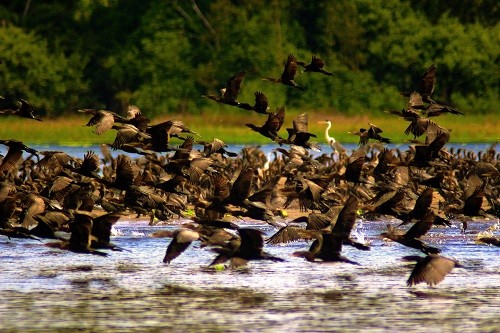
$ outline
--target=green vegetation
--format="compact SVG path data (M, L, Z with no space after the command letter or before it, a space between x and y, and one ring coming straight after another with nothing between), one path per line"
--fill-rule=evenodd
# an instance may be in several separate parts
M281 0L199 0L195 1L79 0L26 1L14 0L1 5L0 44L0 93L9 104L20 98L28 99L45 119L74 113L76 109L91 107L123 112L129 104L136 104L150 118L192 114L217 115L220 109L216 103L199 96L218 92L229 77L242 70L246 72L239 100L252 103L254 90L260 90L267 95L272 109L282 105L295 110L326 110L330 113L354 116L366 115L375 122L384 109L399 109L407 105L398 92L411 90L425 70L434 62L438 68L438 79L434 97L453 106L471 116L498 112L500 69L500 29L498 21L498 2L493 0L472 1L356 0L303 1ZM333 78L310 73L299 74L296 81L309 89L305 92L261 81L263 76L279 76L283 68L283 63L290 52L307 62L314 53L326 61L326 69L336 74ZM250 138L246 131L236 128L234 135ZM79 130L72 128L71 132L77 139ZM240 114L233 110L223 110L228 113ZM7 136L6 129L2 127L2 136Z
M0 125L2 138L15 138L29 144L89 145L114 142L115 131L109 131L101 135L93 134L93 128L84 126L89 117L73 116L56 119L48 119L42 122L14 117L0 117ZM201 135L200 140L209 141L216 137L227 143L244 144L256 143L260 144L273 143L268 139L254 132L244 125L248 122L258 124L265 122L266 116L246 112L228 113L233 109L229 106L222 106L221 110L204 114L173 114L166 118L153 119L152 124L169 119L181 119L194 131ZM321 143L325 143L324 135L325 125L317 122L328 118L333 124L330 134L342 143L352 143L357 142L359 138L348 133L373 123L381 127L384 131L384 136L389 137L394 143L401 143L413 137L403 135L408 123L398 117L384 114L359 116L348 116L316 111L309 113L309 128L312 133L316 134L318 138L311 140ZM456 116L450 115L442 116L437 120L439 124L451 130L451 142L493 142L500 141L498 126L500 122L500 115L484 115ZM299 113L295 111L287 111L284 125L280 132L281 136L286 136L285 127L290 127L293 119ZM174 138L172 144L181 143Z

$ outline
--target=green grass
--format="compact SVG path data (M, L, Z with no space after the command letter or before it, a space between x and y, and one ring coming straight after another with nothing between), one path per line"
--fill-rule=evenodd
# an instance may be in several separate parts
M101 135L93 134L93 127L86 127L89 116L74 115L69 117L54 119L47 119L41 122L15 117L0 117L0 139L14 139L22 141L27 144L55 144L84 146L93 144L110 143L114 141L115 131L111 130ZM183 120L186 125L201 135L201 140L209 141L217 137L227 143L240 144L253 144L271 143L270 139L263 137L246 127L245 123L263 124L267 116L223 106L220 110L198 114L170 114L158 119L153 119L151 123L155 124L168 119L176 119ZM366 126L370 123L375 124L384 130L383 135L389 138L395 143L404 141L413 137L403 135L408 123L396 116L385 114L354 116L347 116L332 112L316 111L309 111L309 131L319 136L313 141L324 142L324 135L325 125L317 122L323 120L331 120L333 124L329 134L344 143L358 142L358 137L347 133ZM440 125L451 130L451 142L459 143L490 142L500 141L500 133L499 128L500 116L493 114L464 116L444 115L433 119ZM291 127L293 119L300 112L287 110L285 123L280 132L281 136L287 137L285 127Z

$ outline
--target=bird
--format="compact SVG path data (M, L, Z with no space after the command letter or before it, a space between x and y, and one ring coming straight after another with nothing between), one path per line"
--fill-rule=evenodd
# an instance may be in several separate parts
M410 256L409 259L416 259L417 261L406 283L409 288L417 284L425 282L430 286L438 284L451 272L454 267L464 267L455 260L436 254L430 254L425 257L420 257Z
M174 231L172 240L169 244L166 251L163 261L164 263L168 264L186 250L190 246L193 241L199 240L201 236L199 232L186 228L182 228Z
M308 251L297 251L292 254L297 257L302 257L311 262L316 262L316 259L320 259L324 262L342 262L356 265L360 264L347 258L341 255L342 245L343 243L342 236L329 233L324 233L316 231L316 240L312 244Z
M230 242L229 247L221 248L215 248L213 249L218 255L211 264L210 266L223 263L229 260L238 262L238 265L242 265L251 260L269 260L277 262L282 262L285 260L263 251L264 243L263 232L257 229L249 228L238 228L237 231L240 237L239 242Z
M221 92L220 96L214 95L202 95L202 97L208 98L220 103L234 106L238 106L237 97L240 89L241 83L245 75L245 71L242 71L229 78L226 84L226 87L221 89L220 92Z
M369 128L368 129L362 128L361 127L359 131L353 132L349 132L352 134L357 135L360 137L359 146L364 146L368 143L369 139L372 139L377 140L384 143L391 143L390 139L381 136L380 133L384 132L380 129L380 128L373 124L369 124Z
M77 111L79 112L86 113L92 115L92 116L89 120L85 126L95 126L94 134L100 135L104 133L112 128L115 122L127 123L129 120L121 116L114 112L106 110L86 109L81 109Z
M431 104L435 102L431 99L431 95L434 91L436 80L436 72L437 68L435 64L432 64L426 71L419 81L417 91L421 96L424 102L430 103ZM402 95L407 97L411 94L403 91Z
M313 55L310 63L306 64L305 62L299 61L298 60L297 64L305 68L303 72L316 72L321 73L328 76L334 76L334 74L326 71L323 68L325 64L323 60L320 58Z
M297 72L298 66L296 57L292 54L290 54L287 59L284 69L280 78L266 77L262 80L269 81L274 83L278 83L294 87L301 90L305 90L305 88L297 84L294 80L295 76Z
M402 95L405 96L410 96L416 93L420 95L423 102L430 104L426 107L422 106L419 108L423 109L423 112L429 117L437 116L444 113L450 113L458 115L465 115L443 103L434 101L431 96L435 89L437 68L435 64L432 64L426 71L420 80L416 92L411 93L403 92Z
M92 237L92 231L93 217L90 212L78 211L71 212L72 218L69 224L71 234L69 240L65 241L46 243L47 246L71 251L77 253L85 253L103 256L109 255L92 247L92 241L95 237Z
M7 171L11 171L17 164L21 160L22 156L22 152L25 151L36 156L38 152L34 149L27 146L22 142L14 139L9 140L0 140L0 144L2 144L9 147L7 153L3 159L0 165L0 173Z
M172 147L169 144L171 138L174 137L182 139L178 134L185 133L193 134L199 136L199 134L193 131L185 125L183 121L179 120L174 120L172 119L156 124L148 126L145 132L151 137L148 143L144 148L150 150L157 152L164 152L171 151Z
M431 228L433 224L435 217L433 212L429 211L427 215L422 219L414 224L406 233L401 233L395 228L389 224L387 225L388 231L381 234L384 237L408 247L420 250L426 254L438 254L442 251L437 248L429 246L419 239L421 237L427 233Z
M345 152L346 150L335 138L330 136L329 133L330 128L331 130L332 125L331 121L327 120L324 120L324 121L317 122L319 123L326 124L327 126L325 130L325 138L327 142L334 151L339 153L341 152Z
M321 151L321 148L317 144L313 142L309 142L310 137L316 137L316 135L308 131L308 112L298 115L293 121L293 127L286 129L288 133L288 138L285 140L283 140L279 143L287 143L287 144L299 146L317 151Z
M253 94L255 94L255 103L253 106L247 103L239 103L238 102L237 107L248 110L252 111L252 110L258 113L263 114L268 114L268 108L269 110L268 104L268 100L265 94L259 91L257 91Z
M284 106L277 108L275 113L273 112L268 115L268 118L264 124L260 127L253 124L247 123L246 126L266 137L270 138L274 141L278 141L282 140L278 134L279 131L284 122L285 114L285 110Z
M0 110L0 115L14 115L19 116L24 118L33 119L39 121L43 121L42 119L34 115L34 107L29 102L24 99L18 99L21 104L18 109L12 110L14 109L6 109Z

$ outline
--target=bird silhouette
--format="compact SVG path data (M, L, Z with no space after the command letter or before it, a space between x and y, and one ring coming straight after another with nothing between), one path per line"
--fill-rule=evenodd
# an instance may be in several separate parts
M420 250L427 254L438 254L442 251L440 249L429 246L419 239L421 237L427 233L431 228L433 224L435 218L434 214L431 210L424 218L417 222L405 233L400 232L389 224L387 225L388 231L383 233L382 232L382 236L391 240L399 243L405 246Z
M310 63L306 64L305 62L299 61L298 60L297 64L305 68L303 72L316 72L321 73L328 76L334 76L334 74L326 71L323 68L325 65L324 61L320 58L313 55Z
M260 127L253 124L247 123L246 126L266 137L270 138L274 141L280 142L281 139L278 133L280 129L284 122L285 114L285 107L278 107L275 113L270 113L265 123Z
M296 57L294 55L290 54L288 57L283 71L281 77L277 78L269 77L263 78L263 80L268 81L275 83L278 83L294 87L301 90L305 90L305 88L297 84L294 80L295 76L297 72L298 66Z
M381 136L380 133L384 132L380 129L380 128L373 124L369 124L369 128L368 129L362 128L361 127L359 131L351 132L349 133L360 136L359 146L364 146L368 143L369 139L372 139L377 140L384 143L391 143L390 139Z
M268 100L266 96L261 92L257 91L253 94L255 94L255 103L253 106L247 103L238 103L237 106L244 109L254 111L261 114L268 114L268 108L269 110L268 104Z
M219 96L215 95L202 95L202 97L208 98L220 103L234 106L238 106L237 96L238 96L241 84L242 81L245 75L245 71L242 71L229 78L226 84L226 87L221 89L221 93Z
M6 109L0 110L0 115L13 115L25 118L32 119L39 121L43 121L42 119L36 116L35 115L34 107L29 102L24 99L20 99L19 101L21 105L20 105L18 109Z

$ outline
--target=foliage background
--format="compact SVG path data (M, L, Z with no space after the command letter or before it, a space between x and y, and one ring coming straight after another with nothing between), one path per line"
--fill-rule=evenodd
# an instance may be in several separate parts
M145 1L129 0L54 0L46 1L14 0L0 4L0 94L5 97L3 104L13 103L20 98L28 99L44 117L56 118L82 108L103 108L122 113L129 104L137 104L149 118L172 113L218 112L226 108L200 96L217 93L229 77L242 70L246 72L239 100L253 103L253 91L260 90L267 95L272 109L281 105L298 110L314 110L339 113L347 115L380 113L384 110L405 108L406 102L399 92L414 89L415 83L433 62L439 67L435 98L448 103L468 114L497 113L499 97L500 55L499 2L494 0L455 0L451 1L415 0L356 0L304 1L282 0ZM327 70L335 73L334 78L312 73L299 74L295 81L308 88L306 92L262 81L263 76L280 76L286 56L291 53L306 62L315 54L325 60ZM230 108L235 113L246 111Z

